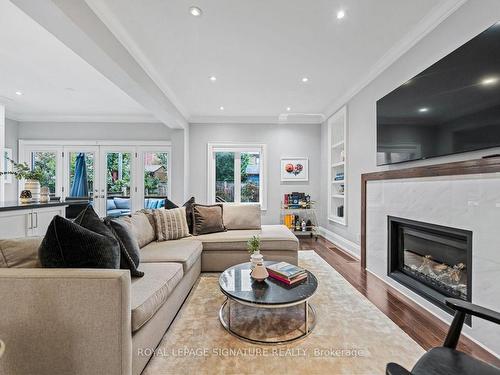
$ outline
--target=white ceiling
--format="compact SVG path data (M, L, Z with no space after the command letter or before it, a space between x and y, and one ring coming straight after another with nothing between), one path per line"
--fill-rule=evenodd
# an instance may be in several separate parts
M28 121L32 120L103 121L156 121L147 111L47 31L7 0L0 0L0 102L6 106L7 116L14 119ZM20 97L14 93L20 91L24 94Z
M0 103L5 102L9 116L23 120L96 121L161 121L172 127L183 127L185 122L267 122L271 119L292 122L318 122L322 115L329 115L458 7L466 0L229 0L89 0L74 2L55 0L10 0L34 18L29 17L7 0L0 0ZM193 4L204 10L202 17L192 17L187 10ZM304 115L293 118L282 118L288 106L292 113ZM341 21L336 18L337 10L345 10L346 16ZM218 77L216 83L209 80L211 75ZM300 81L302 77L309 77L307 84ZM24 96L14 95L20 89Z
M439 17L460 1L446 0L257 0L167 0L86 0L89 5L190 122L220 121L225 118L264 118L286 112L286 107L291 107L291 112L314 114L327 112L327 108L365 79L367 75L385 58L403 41L407 44L415 42L408 37L416 37L415 30L421 32L430 27L426 19ZM196 5L204 11L202 17L192 17L188 11L190 5ZM341 9L347 14L343 20L336 19L336 12ZM300 79L306 75L310 81L304 84ZM209 80L211 75L218 77L216 83Z

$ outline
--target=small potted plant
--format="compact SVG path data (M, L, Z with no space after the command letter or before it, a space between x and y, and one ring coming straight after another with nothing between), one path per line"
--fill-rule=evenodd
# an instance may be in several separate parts
M12 165L14 171L0 172L0 176L8 174L15 176L19 180L25 180L24 186L24 190L30 191L32 196L32 201L37 202L40 200L40 180L43 178L42 173L39 169L31 170L26 163L17 163L13 160L7 157L6 158Z
M254 269L255 267L258 263L263 261L263 257L260 253L260 246L261 242L259 237L257 236L253 236L252 238L248 240L247 245L248 252L252 255L250 257L251 265L251 269Z

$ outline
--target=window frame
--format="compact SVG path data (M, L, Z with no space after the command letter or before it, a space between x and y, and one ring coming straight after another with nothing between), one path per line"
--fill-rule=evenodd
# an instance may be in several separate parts
M207 202L210 204L216 204L216 173L215 152L235 152L234 165L234 187L235 191L234 198L234 203L239 204L260 204L262 212L267 210L267 144L245 143L213 143L211 142L207 144ZM245 152L258 152L260 155L260 163L259 176L260 180L259 187L259 202L241 202L241 159L240 155Z
M101 140L30 140L20 139L18 151L19 163L26 162L30 165L30 158L31 152L55 152L57 156L56 165L56 189L55 196L65 200L69 193L69 152L78 152L88 150L95 153L95 170L94 193L98 194L95 189L101 190L107 182L102 180L105 164L104 152L128 152L132 154L131 179L132 210L136 210L144 207L144 175L138 172L144 169L144 152L160 152L168 154L168 173L169 177L167 189L169 198L171 198L173 173L172 166L172 141L135 141L127 140L123 141ZM103 203L93 198L96 208L103 217L106 211ZM19 192L24 188L23 181L18 182Z

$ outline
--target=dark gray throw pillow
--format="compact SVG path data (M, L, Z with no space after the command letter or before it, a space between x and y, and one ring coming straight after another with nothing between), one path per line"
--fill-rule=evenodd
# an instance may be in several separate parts
M92 231L108 237L114 238L114 236L110 229L104 223L95 211L92 205L88 205L85 209L81 211L79 215L74 219L74 222L79 225Z
M222 204L208 205L195 204L192 206L193 210L192 216L193 222L193 235L197 236L198 235L226 231L223 221L223 208Z
M40 262L43 267L52 268L99 268L118 269L120 262L120 248L117 240L113 237L95 232L60 216L55 216L51 222L44 238L38 250Z
M140 250L138 242L134 234L129 228L127 223L119 219L114 219L106 218L105 223L111 230L119 243L121 252L120 264L120 268L130 270L132 276L139 277L144 276L144 272L137 270L140 262Z

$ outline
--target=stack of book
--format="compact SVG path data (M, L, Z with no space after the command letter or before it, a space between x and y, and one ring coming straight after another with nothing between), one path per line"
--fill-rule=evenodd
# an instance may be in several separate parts
M279 262L266 267L270 277L280 281L288 285L292 285L303 280L307 279L307 274L306 270L300 267L290 264L286 262Z

